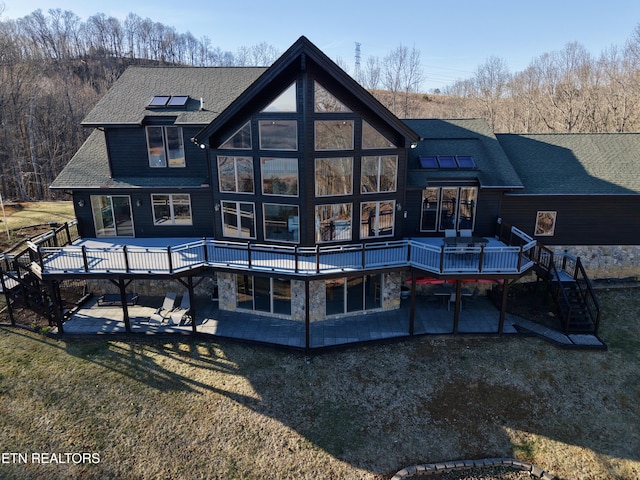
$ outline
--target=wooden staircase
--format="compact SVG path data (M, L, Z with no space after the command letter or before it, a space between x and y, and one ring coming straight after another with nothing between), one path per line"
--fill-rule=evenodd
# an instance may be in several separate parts
M539 245L536 266L536 271L539 277L545 280L554 301L563 332L568 335L575 334L584 334L597 335L600 319L601 309L593 288L579 257L573 257L567 254L555 255L545 247Z

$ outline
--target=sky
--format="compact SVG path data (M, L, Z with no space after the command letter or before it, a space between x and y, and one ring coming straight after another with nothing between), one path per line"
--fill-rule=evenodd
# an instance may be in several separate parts
M361 67L370 56L382 58L400 45L418 49L426 80L422 90L428 92L472 76L475 70L493 55L505 61L511 73L522 71L538 56L563 49L569 42L578 42L595 56L612 46L623 47L640 23L640 1L636 0L405 0L399 1L367 0L242 0L195 0L179 2L164 0L109 0L103 3L84 0L0 0L5 5L1 20L20 18L38 9L46 13L51 8L72 11L83 20L99 12L124 20L129 12L175 28L178 33L190 32L197 38L209 37L212 46L235 53L240 46L250 46L265 42L283 52L301 36L305 36L331 58L346 66L350 73L354 73L356 42L360 43Z

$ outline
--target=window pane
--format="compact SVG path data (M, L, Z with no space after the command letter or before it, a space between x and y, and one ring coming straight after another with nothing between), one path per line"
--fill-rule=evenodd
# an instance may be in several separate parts
M396 191L397 167L397 156L371 156L362 158L361 177L361 193L388 192Z
M130 201L130 196L113 196L112 199L113 210L115 218L116 234L118 236L134 236L134 232Z
M237 306L241 308L253 310L253 277L248 275L236 275L237 301Z
M352 194L353 174L353 157L343 157L341 158L317 158L315 161L315 174L316 196L347 195Z
M255 216L254 205L251 203L245 203L239 202L240 226L241 230L239 236L245 238L255 238Z
M107 196L91 196L91 203L93 214L96 237L111 236L115 236L115 225L111 202L111 197Z
M237 188L236 185L235 157L225 157L219 156L217 159L218 168L219 188L220 192L235 192Z
M162 127L146 127L149 162L150 167L166 167L166 159L164 146L163 131Z
M262 184L262 189L264 194L290 196L298 196L298 162L297 158L261 158Z
M443 231L447 229L456 229L456 220L458 188L442 188L442 195L440 217L440 231Z
M389 148L396 148L396 146L367 122L363 120L362 125L362 149L373 149L380 148L378 149Z
M236 237L240 236L238 228L238 213L237 206L236 202L222 202L222 213L223 231L223 235L228 236Z
M351 110L347 107L318 83L314 81L314 110L316 113L331 112L351 112Z
M316 206L315 212L315 223L316 239L318 242L327 241L351 240L351 223L352 219L351 204L331 204L329 205L322 205Z
M315 150L353 150L353 139L354 121L333 121L315 121Z
M291 288L290 281L274 278L272 281L273 303L273 313L291 316Z
M267 312L271 312L270 278L262 277L253 277L254 291L254 300L255 310Z
M253 170L253 161L251 157L232 157L218 156L218 171L220 192L239 192L254 193Z
M252 149L252 144L251 127L250 122L248 122L237 131L228 139L224 143L219 146L220 149Z
M167 142L167 146L169 158L169 167L185 167L185 157L183 144L182 131L181 127L165 127Z
M172 195L171 199L173 207L173 223L179 225L191 225L192 221L191 217L190 196L185 194L180 194L178 195Z
M380 162L380 166L381 170L380 174L379 189L380 192L391 192L396 190L397 166L397 156L382 156Z
M153 212L154 220L154 224L158 225L170 222L171 216L169 200L169 195L152 195Z
M270 240L297 242L299 239L299 207L295 205L264 204L264 225L265 239Z
M387 201L385 202L379 202L363 203L361 207L361 228L360 230L361 238L384 236L389 236L393 235L394 228L395 208L395 201Z
M366 288L365 295L365 308L368 309L380 308L382 305L382 275L379 274L375 275L370 275L365 277L366 282L365 287Z
M345 285L345 278L336 278L336 279L325 280L326 288L326 316L330 315L343 314L345 309L344 305Z
M437 223L438 213L439 188L428 188L423 190L422 208L421 231L437 231L438 221Z
M464 187L460 189L460 199L459 222L459 229L474 229L474 223L476 199L477 189L474 187Z
M553 236L555 231L555 227L557 211L538 211L536 217L535 236Z
M281 120L277 121L259 121L260 148L267 150L297 150L297 122L294 120Z
M351 278L347 280L347 312L362 311L364 308L363 298L364 294L364 277L357 277L355 278Z
M296 89L296 84L295 82L283 92L271 103L264 109L263 108L262 112L297 112Z

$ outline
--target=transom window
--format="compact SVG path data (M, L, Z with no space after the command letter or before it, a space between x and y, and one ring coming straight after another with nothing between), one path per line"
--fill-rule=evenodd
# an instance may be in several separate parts
M319 205L315 207L315 233L317 242L342 241L346 241L351 240L352 220L352 205L347 203Z
M146 131L149 162L150 167L158 168L169 167L186 167L182 131L181 127L167 126L147 126Z
M352 111L317 82L314 82L314 113L339 112L344 112L349 113Z
M221 149L252 149L252 143L251 126L250 122L247 122L230 137L218 147Z
M163 226L170 225L192 225L192 220L190 200L190 195L186 194L151 194L153 210L154 225L159 225Z
M354 122L351 120L319 120L314 122L315 138L315 150L319 151L326 150L353 150L354 146Z
M251 157L218 156L217 160L219 181L219 188L221 192L248 193L254 193L254 184L253 161Z
M395 201L382 201L378 202L361 203L361 220L360 237L363 238L393 236L394 231L395 209Z
M293 120L260 120L259 125L260 149L267 150L281 150L294 151L298 149L297 136L297 121Z
M291 85L277 97L266 107L262 111L262 113L281 112L297 112L296 87L296 82L295 82Z
M423 190L422 207L420 230L427 232L443 231L449 229L469 229L473 230L475 222L477 187L431 187Z
M315 193L316 197L343 195L351 195L353 188L353 157L340 157L336 158L315 158Z
M363 120L362 123L362 149L377 149L396 148L395 144L389 140L382 134L367 122Z
M267 195L298 196L298 158L261 158L261 165L262 187L263 194Z
M223 234L224 236L240 238L255 238L255 205L252 203L244 202L222 201L221 204L222 212Z
M397 171L397 156L393 155L385 156L366 156L362 157L361 180L361 193L369 193L392 192L396 191Z
M299 242L299 207L296 205L270 204L263 204L264 229L265 239L270 240L290 242Z

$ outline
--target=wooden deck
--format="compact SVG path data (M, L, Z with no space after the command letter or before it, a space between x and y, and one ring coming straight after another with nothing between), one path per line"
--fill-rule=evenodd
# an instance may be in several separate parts
M61 247L36 247L34 253L41 276L60 277L95 275L173 275L204 267L259 272L272 272L305 276L406 267L411 267L439 275L455 274L492 275L520 275L533 266L530 254L537 242L531 241L520 246L509 246L493 238L488 238L487 243L477 246L446 245L442 238L421 238L351 245L308 247L266 245L217 241L209 239L164 239L166 245L158 246L159 239L87 239L76 241L73 245Z

